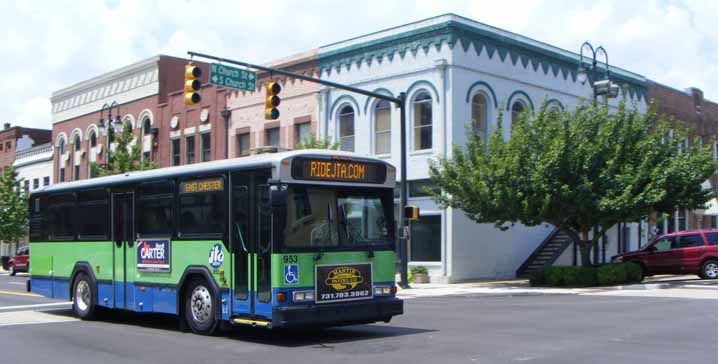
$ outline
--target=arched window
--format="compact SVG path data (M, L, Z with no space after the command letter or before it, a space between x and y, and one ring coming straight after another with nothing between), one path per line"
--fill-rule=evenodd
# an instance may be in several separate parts
M95 148L97 145L97 135L95 131L93 130L91 130L89 136L89 147L91 148Z
M485 142L487 139L487 134L488 130L487 126L488 112L487 105L488 105L486 96L482 93L478 93L473 96L471 103L471 116L474 130L477 135Z
M150 134L151 124L149 117L147 117L143 119L142 126L142 131L143 135L148 135Z
M79 152L81 149L81 139L79 135L77 133L74 137L73 144L74 150L75 152Z
M432 107L432 97L426 92L420 92L413 101L413 110L414 146L413 150L423 150L432 148L432 126L433 122Z
M346 106L341 109L339 116L339 135L341 150L348 151L354 151L355 130L354 127L355 116L353 108L350 106Z
M64 138L61 138L59 144L59 151L60 155L61 155L65 154L66 148L66 143Z
M391 107L389 102L385 100L380 100L375 107L375 154L378 155L387 154L391 153Z
M77 155L81 150L81 138L79 134L76 134L73 139L73 147L75 155L73 157L72 180L78 180L80 177L80 160Z
M511 108L511 119L512 125L516 123L518 120L519 115L525 110L526 110L526 105L521 101L518 101L514 102Z

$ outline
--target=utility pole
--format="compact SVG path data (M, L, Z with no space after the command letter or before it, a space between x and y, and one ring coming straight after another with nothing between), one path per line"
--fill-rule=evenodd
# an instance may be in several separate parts
M406 154L406 93L402 92L399 97L395 97L382 94L347 85L273 68L225 58L191 51L187 53L192 57L199 57L259 70L319 84L330 87L340 89L391 102L395 104L400 110L401 153L400 160L400 176L401 180L400 195L400 211L399 226L401 227L397 247L401 267L400 272L400 280L399 285L403 288L408 288L408 274L407 223L406 217L404 212L407 202L408 184L406 178L407 161ZM229 113L225 119L225 126L228 125ZM224 112L230 110L224 110L222 116L225 117Z

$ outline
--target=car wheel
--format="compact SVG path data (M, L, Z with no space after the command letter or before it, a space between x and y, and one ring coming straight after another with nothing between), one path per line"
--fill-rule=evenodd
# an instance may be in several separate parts
M718 278L718 261L714 260L709 260L705 262L704 262L701 268L701 277L704 279L714 279Z
M185 292L185 306L184 313L185 319L188 325L194 333L202 335L211 335L215 333L218 327L219 322L216 317L216 312L217 308L215 302L214 292L204 279L196 278L190 281Z
M95 290L94 286L88 276L84 273L79 273L75 280L73 290L74 294L73 309L77 316L84 320L91 320L95 318L96 313Z
M15 266L14 265L10 265L9 270L9 275L11 276L15 276L16 274Z

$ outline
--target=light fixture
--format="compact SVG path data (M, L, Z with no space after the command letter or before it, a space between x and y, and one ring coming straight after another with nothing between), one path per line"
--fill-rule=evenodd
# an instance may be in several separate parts
M585 84L588 79L588 73L586 69L582 66L580 66L577 73L577 80L583 85Z

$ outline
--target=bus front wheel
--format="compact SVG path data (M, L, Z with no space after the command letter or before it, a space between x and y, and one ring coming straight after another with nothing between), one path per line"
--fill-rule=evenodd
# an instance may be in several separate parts
M96 307L94 286L88 276L84 273L79 273L74 282L73 293L74 291L73 309L77 316L84 320L93 320L96 314Z
M215 333L218 327L219 322L216 317L216 311L218 308L215 304L214 292L204 279L198 278L193 278L189 283L185 292L185 305L184 314L186 322L194 333L202 335L211 335Z

